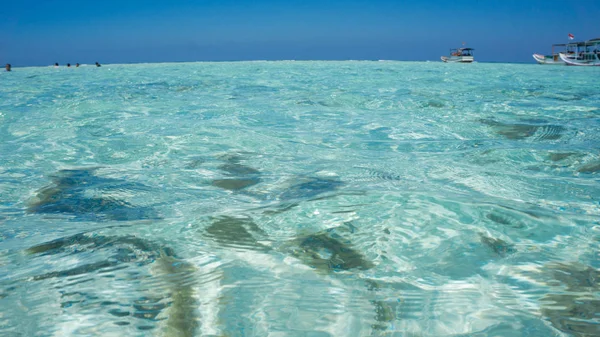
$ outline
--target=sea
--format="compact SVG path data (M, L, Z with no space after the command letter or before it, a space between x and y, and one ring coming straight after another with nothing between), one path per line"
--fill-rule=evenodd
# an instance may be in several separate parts
M600 69L527 64L372 61L257 61L142 64L121 64L18 68L0 74L0 336L475 336L600 336L600 92L597 81Z

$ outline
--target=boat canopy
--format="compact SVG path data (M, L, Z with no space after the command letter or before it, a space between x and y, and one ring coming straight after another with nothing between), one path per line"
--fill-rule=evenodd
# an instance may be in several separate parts
M583 47L593 45L600 44L600 38L595 38L585 41L576 41L567 43L553 44L552 47Z
M582 47L600 44L600 38L597 38L593 39L585 41L574 42L565 44L567 46L571 46Z
M473 56L472 51L475 49L471 48L453 48L455 49L450 49L450 55L455 56Z

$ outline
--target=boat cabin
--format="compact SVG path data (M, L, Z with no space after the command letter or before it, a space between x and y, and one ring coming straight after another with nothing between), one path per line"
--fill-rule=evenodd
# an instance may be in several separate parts
M450 55L453 56L473 56L473 53L472 53L474 49L470 48L460 48L456 49L451 49L450 51Z
M576 60L585 61L594 61L598 59L596 54L600 54L600 38L595 38L587 41L574 43L574 47L570 53L575 55Z

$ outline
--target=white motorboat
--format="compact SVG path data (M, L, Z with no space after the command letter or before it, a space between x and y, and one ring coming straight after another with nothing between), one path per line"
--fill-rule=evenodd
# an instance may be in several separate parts
M474 62L473 50L475 50L471 48L460 48L456 49L450 49L450 56L441 56L441 61L449 63L470 63Z

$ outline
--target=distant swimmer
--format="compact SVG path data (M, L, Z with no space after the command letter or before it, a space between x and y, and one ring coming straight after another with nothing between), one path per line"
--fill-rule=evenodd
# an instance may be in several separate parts
M59 65L60 64L56 63L54 65L55 69L57 67L59 67Z
M78 63L76 63L76 67L79 67L81 65Z
M67 63L67 67L71 67L70 63Z
M11 71L11 64L9 64L7 63L5 67L6 71Z
M101 67L101 65L97 62L95 62L96 67Z

